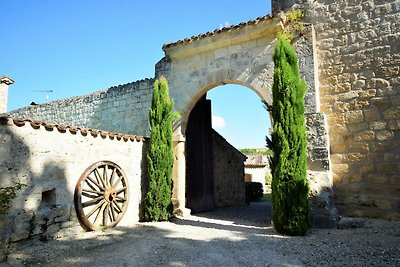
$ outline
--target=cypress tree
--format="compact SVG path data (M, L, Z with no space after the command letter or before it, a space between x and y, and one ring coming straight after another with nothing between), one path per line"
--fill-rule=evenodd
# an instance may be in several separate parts
M172 122L174 113L172 111L174 103L169 97L168 84L166 78L162 77L155 81L151 105L149 112L150 130L150 141L149 148L147 152L147 163L148 189L144 201L145 219L149 221L160 221L170 219L172 215L172 170L174 157L173 155L172 132Z
M306 147L307 145L304 110L304 98L307 86L304 80L300 79L299 74L298 61L296 53L291 44L285 38L279 37L273 56L275 66L274 71L274 79L272 91L273 95L273 101L272 106L268 107L273 119L273 130L270 140L267 136L267 145L273 151L273 155L270 160L272 176L272 219L275 229L282 234L293 235L303 235L307 232L309 225L308 215L309 209L308 197L309 191L306 175L307 165L306 167L307 154Z

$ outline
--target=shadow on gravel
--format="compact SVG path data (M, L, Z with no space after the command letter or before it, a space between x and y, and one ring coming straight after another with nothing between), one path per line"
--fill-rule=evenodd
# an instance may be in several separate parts
M248 205L239 207L220 208L213 211L201 213L193 214L198 217L214 219L230 221L234 224L241 225L252 226L265 227L271 225L271 214L272 206L271 202L252 202Z
M249 205L238 207L219 208L215 210L207 212L197 213L187 218L175 218L172 222L178 225L187 225L199 227L210 228L232 231L246 230L247 232L254 228L255 232L261 230L265 232L266 227L271 226L271 202L251 202Z
M234 209L226 208L179 219L175 219L171 222L147 223L139 223L130 228L121 226L102 232L84 232L80 229L67 229L76 233L45 242L31 240L15 244L7 262L0 266L157 266L326 266L400 266L400 249L398 245L400 241L400 222L392 222L373 220L363 228L347 229L311 229L307 236L299 237L290 237L279 235L269 224L269 219L265 220L265 209L271 204L251 203L252 205ZM252 216L252 211L257 213Z

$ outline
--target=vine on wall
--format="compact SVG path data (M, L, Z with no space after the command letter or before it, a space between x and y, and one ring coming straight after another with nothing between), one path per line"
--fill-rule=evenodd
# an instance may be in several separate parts
M25 184L18 182L13 186L5 187L0 187L0 216L3 216L8 213L9 209L10 209L12 200L16 197L16 194L18 190L22 189L22 187L26 186Z
M305 14L303 10L298 9L286 13L282 13L281 15L281 19L284 26L284 30L278 34L278 38L283 38L287 40L291 43L297 38L304 35L305 27L305 23L301 21L304 18Z

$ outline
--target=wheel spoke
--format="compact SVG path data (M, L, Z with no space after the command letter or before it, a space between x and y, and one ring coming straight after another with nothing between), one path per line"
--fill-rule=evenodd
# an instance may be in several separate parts
M97 221L101 216L104 212L105 207L107 204L105 200L102 204L100 210L99 208L99 212L98 212L94 221L94 223L95 225Z
M109 205L111 204L107 203L103 212L103 225L106 226L107 226L109 217L108 218L109 209Z
M118 213L121 213L122 211L122 210L119 206L115 200L114 202L112 202L116 208Z
M100 196L92 200L82 203L82 206L83 208L96 204L104 198L103 196Z
M96 210L100 208L100 207L105 201L104 199L98 203L86 216L88 218L90 218Z
M121 182L122 176L119 176L117 181L116 181L112 187L115 188L116 188L119 183Z
M100 172L96 166L96 169L94 171L95 176L98 181L100 180L100 181L104 188L106 187L106 185L101 175L100 176Z
M117 190L116 189L116 194L119 194L127 189L127 187L122 187L124 188L121 188Z
M103 171L103 179L106 185L105 185L107 188L108 184L108 177L107 173L108 165L105 165Z
M127 200L123 197L117 195L115 199L119 201L125 201Z
M94 179L89 176L85 177L101 190L104 191L105 191L105 188L101 186L98 182L97 180L97 182L93 180ZM90 188L96 191L96 189L87 182L89 181L86 181L86 184L88 184Z
M84 192L82 192L82 195L89 198L93 198L92 199L97 197L100 195L94 195L90 193Z
M115 209L112 201L110 205L111 212L113 219L112 221L115 221L117 219L117 215L115 211Z
M110 182L109 185L112 186L113 185L113 181L116 170L116 168L113 168L112 173L110 178Z
M103 192L101 192L93 190L86 189L82 189L82 192L89 193L91 193L99 195L103 195Z

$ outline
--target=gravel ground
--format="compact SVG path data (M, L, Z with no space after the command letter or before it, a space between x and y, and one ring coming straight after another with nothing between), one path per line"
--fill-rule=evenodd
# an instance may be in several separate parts
M278 234L270 225L270 203L261 202L238 208L226 208L193 216L183 219L175 219L171 222L151 223L140 223L132 227L118 227L101 233L83 232L78 228L60 234L57 238L46 241L32 240L19 243L13 247L6 263L0 264L0 266L55 266L206 266L400 266L400 223L374 219L356 220L364 224L359 228L337 229L311 229L305 237L289 237Z

